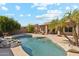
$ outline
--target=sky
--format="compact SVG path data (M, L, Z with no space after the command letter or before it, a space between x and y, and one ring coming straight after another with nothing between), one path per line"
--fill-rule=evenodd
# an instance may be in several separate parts
M56 17L61 18L62 18L64 14L68 11L72 10L77 9L79 8L79 4L77 3L49 3L51 4L47 3L0 3L0 16L3 16L1 15L6 16L13 18L15 18L13 19L17 21L23 26L27 26L29 24L43 24L49 22L53 19L58 18Z

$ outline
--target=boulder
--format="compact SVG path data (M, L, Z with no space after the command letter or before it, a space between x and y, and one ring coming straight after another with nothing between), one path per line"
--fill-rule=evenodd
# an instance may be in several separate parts
M1 45L3 45L3 48L9 48L10 46L9 41L8 43L5 39L2 43L1 41Z
M79 53L79 50L75 49L69 49L68 52L77 53Z
M21 45L21 42L19 40L13 39L8 39L0 38L0 48L6 48L15 47Z
M1 43L0 46L0 48L3 48L4 47Z

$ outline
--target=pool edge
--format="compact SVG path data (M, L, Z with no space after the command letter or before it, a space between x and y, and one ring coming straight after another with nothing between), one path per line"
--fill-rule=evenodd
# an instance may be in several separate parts
M21 46L17 46L19 47L10 48L14 56L29 56L23 49Z

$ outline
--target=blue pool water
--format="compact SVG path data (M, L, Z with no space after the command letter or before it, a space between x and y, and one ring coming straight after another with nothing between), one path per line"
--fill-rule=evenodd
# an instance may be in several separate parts
M50 42L52 41L47 38L34 38L31 36L24 36L22 37L17 37L17 39L19 39L21 41L23 49L25 49L23 50L29 54L29 55L34 56L65 56L66 54L64 50L59 46L56 44L52 42Z

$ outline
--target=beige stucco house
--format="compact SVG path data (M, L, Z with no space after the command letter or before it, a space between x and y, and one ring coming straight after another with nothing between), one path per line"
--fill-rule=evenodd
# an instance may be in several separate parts
M39 25L37 24L33 27L35 27L35 33L42 33L47 34L48 32L48 25L44 24L45 25Z
M49 30L48 28L48 24L38 25L37 23L35 26L35 33L39 33L44 32L46 34L50 34L50 32L53 34L59 34L59 32L54 30ZM69 21L66 21L67 26L63 29L63 32L68 35L72 35L73 28L73 24ZM79 26L76 27L77 34L79 34ZM61 34L62 34L62 33L61 32Z

